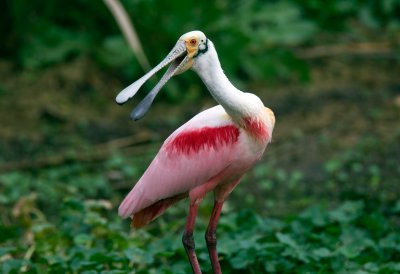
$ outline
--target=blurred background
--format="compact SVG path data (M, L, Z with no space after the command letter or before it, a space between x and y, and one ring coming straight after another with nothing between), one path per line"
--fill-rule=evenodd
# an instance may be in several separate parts
M188 202L181 202L144 229L131 231L128 221L120 220L117 215L118 205L146 168L165 138L175 129L200 111L216 104L194 72L183 73L168 83L145 118L136 123L129 120L130 111L155 84L156 80L145 85L133 101L119 107L114 100L118 92L144 74L148 67L139 64L138 58L147 58L152 67L162 60L183 33L200 29L215 43L224 72L238 88L257 94L277 115L273 139L263 159L234 191L225 206L218 231L220 260L224 273L400 273L400 161L400 0L338 0L334 1L298 0L201 1L121 0L140 39L144 54L139 56L132 51L104 1L66 0L0 1L0 273L191 273L181 241ZM197 226L196 240L200 262L205 273L212 273L203 237L212 206L212 194L201 205Z

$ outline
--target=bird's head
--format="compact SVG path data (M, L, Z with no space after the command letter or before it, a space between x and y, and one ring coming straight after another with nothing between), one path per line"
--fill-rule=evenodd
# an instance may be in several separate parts
M191 68L200 56L204 54L208 51L208 47L209 41L202 31L192 31L185 34L180 37L178 42L185 43L186 50L185 57L188 59L186 63L182 65L182 67L174 74L176 75L182 73Z
M164 60L146 74L119 93L116 98L116 102L119 104L123 104L134 96L143 84L152 76L164 67L170 64L170 65L160 81L157 84L151 91L139 104L131 113L131 119L137 120L143 117L149 109L155 97L161 89L172 76L177 75L186 71L194 65L198 58L207 53L209 46L209 41L202 31L191 31L181 36L173 48Z

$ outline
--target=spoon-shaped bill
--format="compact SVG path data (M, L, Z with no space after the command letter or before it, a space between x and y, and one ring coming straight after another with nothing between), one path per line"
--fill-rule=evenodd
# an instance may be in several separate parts
M150 92L134 109L131 113L130 116L131 119L136 121L142 118L147 112L151 106L153 102L154 99L161 89L176 72L177 72L188 62L189 58L187 55L180 63L176 62L173 62L165 73L162 78L157 84Z
M115 101L119 104L123 104L124 103L134 96L143 84L156 73L164 67L172 62L177 58L183 55L186 51L185 41L179 40L171 51L164 60L151 70L139 79L127 87L118 94Z

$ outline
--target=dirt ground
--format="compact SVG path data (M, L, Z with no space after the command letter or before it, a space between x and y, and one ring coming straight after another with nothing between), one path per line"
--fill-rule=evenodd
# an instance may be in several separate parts
M386 152L392 156L396 153L400 154L400 67L394 59L354 58L341 57L310 61L311 73L311 82L304 84L284 82L271 86L267 83L255 83L248 86L248 90L255 90L267 106L274 110L276 117L276 125L272 142L261 164L268 164L275 168L281 168L289 173L299 171L303 174L303 181L314 182L281 195L297 197L295 206L299 206L305 194L309 196L331 195L329 187L321 187L316 183L323 174L323 163L344 155L355 147L365 144L371 139L386 151L381 155L375 149L372 153L372 161L385 161ZM137 136L145 131L147 137L138 142L140 147L144 143L156 146L176 128L202 109L206 108L215 104L204 87L198 102L184 102L171 105L159 98L146 118L137 123L129 121L128 116L133 104L118 106L114 101L114 97L123 86L116 75L104 72L95 67L88 58L79 58L65 64L38 71L20 71L5 60L0 62L0 166L11 168L27 168L33 159L40 158L46 166L46 159L57 156L61 158L70 151L79 151L81 147L92 148L131 136ZM272 195L280 195L279 185ZM285 208L291 205L286 203Z

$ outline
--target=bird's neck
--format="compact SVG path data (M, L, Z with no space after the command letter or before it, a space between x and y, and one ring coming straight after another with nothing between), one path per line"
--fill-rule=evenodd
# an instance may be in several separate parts
M271 140L271 136L275 121L273 113L268 108L267 110L262 102L256 95L249 93L245 93L236 88L227 78L222 69L215 49L212 43L210 44L208 52L199 58L193 66L193 68L203 81L214 98L225 110L235 123L242 127L258 140L265 144L266 142Z
M248 101L247 95L238 89L228 80L221 67L215 48L211 46L208 53L200 58L192 68L195 70L207 87L209 91L214 98L234 120L238 120L246 116L252 107Z

